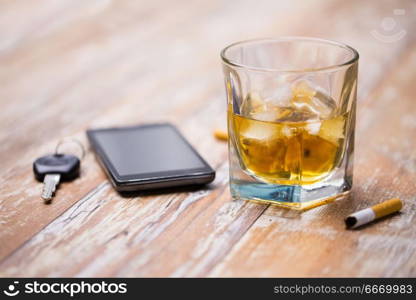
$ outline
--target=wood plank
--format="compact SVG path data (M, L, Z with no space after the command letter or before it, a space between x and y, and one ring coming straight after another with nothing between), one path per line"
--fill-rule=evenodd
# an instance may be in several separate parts
M351 198L294 216L278 208L270 207L257 221L222 263L216 267L210 275L215 276L352 276L378 277L383 276L414 277L416 273L416 250L414 225L416 201L415 195L416 189L416 142L408 139L416 134L414 118L416 111L416 103L413 99L414 89L413 77L416 66L416 44L414 44L382 85L372 93L359 111L358 120L353 194ZM404 208L400 214L380 221L373 225L364 227L360 230L350 231L345 230L343 220L350 213L365 208L393 197L400 197L404 202Z

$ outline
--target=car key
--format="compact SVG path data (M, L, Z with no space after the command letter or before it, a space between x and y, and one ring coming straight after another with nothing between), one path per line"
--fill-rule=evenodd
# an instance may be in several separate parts
M74 179L79 176L80 166L80 162L79 158L73 155L65 154L55 154L43 156L35 160L33 164L33 169L36 179L44 183L43 189L41 197L47 202L51 200L53 197L57 187L61 181L69 181Z

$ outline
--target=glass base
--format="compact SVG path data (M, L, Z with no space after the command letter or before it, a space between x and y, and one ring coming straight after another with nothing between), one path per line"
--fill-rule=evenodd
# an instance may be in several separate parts
M240 199L252 201L260 203L265 203L298 210L306 210L335 201L339 199L344 198L348 195L351 189L351 184L342 179L334 181L318 183L311 185L281 185L240 180L232 180L230 183L230 190L234 199Z

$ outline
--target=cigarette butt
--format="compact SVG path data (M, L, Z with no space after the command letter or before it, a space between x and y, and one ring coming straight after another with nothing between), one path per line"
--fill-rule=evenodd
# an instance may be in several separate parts
M216 129L213 134L214 134L215 138L218 138L216 139L227 141L228 139L228 134L227 132L222 130Z
M346 226L351 229L356 228L360 226L368 223L374 220L391 214L400 210L403 204L401 200L397 198L393 198L368 208L361 210L350 215L345 219Z

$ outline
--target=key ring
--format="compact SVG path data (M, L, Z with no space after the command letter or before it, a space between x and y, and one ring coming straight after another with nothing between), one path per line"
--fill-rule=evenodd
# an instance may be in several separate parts
M81 150L81 161L85 156L86 152L84 147L82 143L78 140L74 138L70 138L66 139L60 140L56 146L55 150L55 154L58 154L59 147L63 145L64 144L77 144Z

